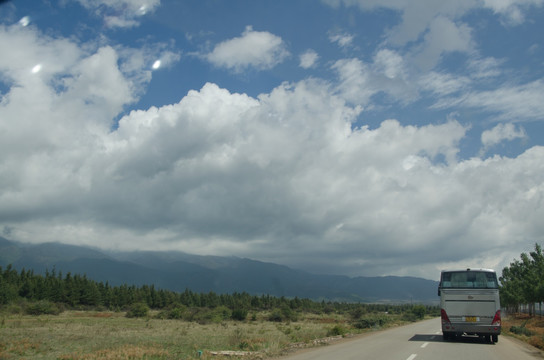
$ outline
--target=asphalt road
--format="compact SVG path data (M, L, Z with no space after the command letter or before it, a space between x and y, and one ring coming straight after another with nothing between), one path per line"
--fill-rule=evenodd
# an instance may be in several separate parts
M544 358L541 352L530 346L508 337L500 335L498 344L489 344L478 338L464 337L459 340L443 342L439 318L438 318L367 335L335 344L303 351L295 354L284 357L281 359L292 360L367 359L378 360L382 359L393 360L433 360L437 359L446 360L531 360Z

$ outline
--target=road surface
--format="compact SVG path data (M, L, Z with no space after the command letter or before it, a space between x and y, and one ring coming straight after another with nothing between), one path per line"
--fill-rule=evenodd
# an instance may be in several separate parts
M307 350L281 358L287 360L323 360L338 359L347 360L351 359L394 360L433 360L437 359L446 360L525 360L544 359L543 353L536 349L511 338L500 335L498 344L489 344L478 338L463 337L459 340L446 342L442 340L442 336L439 318L400 327L375 333L332 345Z

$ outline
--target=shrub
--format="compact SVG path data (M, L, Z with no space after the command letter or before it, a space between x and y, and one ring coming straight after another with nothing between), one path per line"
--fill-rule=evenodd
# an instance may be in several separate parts
M352 324L357 328L360 329L365 329L383 326L384 325L390 321L390 318L386 315L376 314L372 314L363 317Z
M167 316L169 320L170 319L182 319L187 309L184 305L177 305L169 311Z
M133 318L145 317L147 316L149 311L149 307L144 303L134 303L130 308L126 315L126 317Z
M29 315L57 315L61 313L61 309L55 304L46 300L42 300L34 303L27 304L25 309L25 313Z
M335 325L334 327L330 328L327 332L327 336L340 336L338 335L344 336L346 333L347 332L345 328L344 328L339 325Z
M247 309L239 308L238 309L234 309L231 316L233 320L242 321L243 321L247 318L248 312L248 310Z
M418 319L422 319L425 317L426 311L426 310L425 306L421 305L415 305L412 309L412 311L411 311L415 316Z
M274 309L268 318L269 321L277 322L281 322L283 321L283 317L282 313L280 309Z
M286 305L285 305L281 307L281 311L284 318L289 321L296 321L298 320L298 316L297 313L288 306Z
M280 308L275 308L272 312L268 318L269 321L277 322L288 321L296 321L298 320L298 316L296 312L292 310L289 306L285 305Z
M418 321L418 319L417 315L412 312L407 312L402 315L402 320L407 321L414 322Z
M185 318L191 321L195 321L201 324L214 323L219 323L230 318L232 314L230 310L224 306L220 306L213 309L205 308L201 308L193 309Z
M364 314L365 313L364 309L360 306L354 308L350 313L352 320L357 320L361 318Z
M531 336L533 335L533 332L526 328L524 323L523 325L519 326L511 326L510 328L510 332L511 332L518 335Z
M155 315L155 319L158 319L163 320L168 319L169 313L169 311L165 310L161 310Z
M10 304L5 307L5 312L9 314L18 315L20 315L24 313L24 311L21 305L15 304Z

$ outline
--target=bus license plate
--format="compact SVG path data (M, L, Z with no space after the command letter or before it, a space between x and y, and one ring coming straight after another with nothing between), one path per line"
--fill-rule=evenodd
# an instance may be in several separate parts
M477 317L471 316L467 316L466 318L465 316L465 321L468 322L476 322L478 321Z

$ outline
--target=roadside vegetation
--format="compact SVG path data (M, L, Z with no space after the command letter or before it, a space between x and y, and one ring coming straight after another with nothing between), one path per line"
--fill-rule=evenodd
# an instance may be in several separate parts
M534 250L528 254L523 252L520 256L520 260L515 260L502 270L500 293L502 307L507 310L507 314L503 318L502 325L503 333L515 337L532 345L544 351L544 319L542 316L542 304L544 301L544 255L542 248L539 244L535 244Z
M501 305L508 310L508 313L519 313L523 306L530 315L536 315L537 304L541 311L544 300L544 254L540 245L535 243L535 250L527 254L523 252L520 256L520 260L515 260L502 270L502 275L499 279L501 283L500 292Z
M112 286L92 281L84 276L51 272L41 276L25 270L19 272L9 266L5 269L0 268L0 359L136 359L172 359L223 358L262 358L276 356L296 348L320 345L344 337L416 321L428 316L439 316L439 308L422 305L359 304L257 295L243 293L225 294L184 292L178 293L147 286Z
M514 314L509 314L502 322L503 333L516 338L538 348L539 350L544 350L544 318L540 316L532 316L528 314L518 313Z

